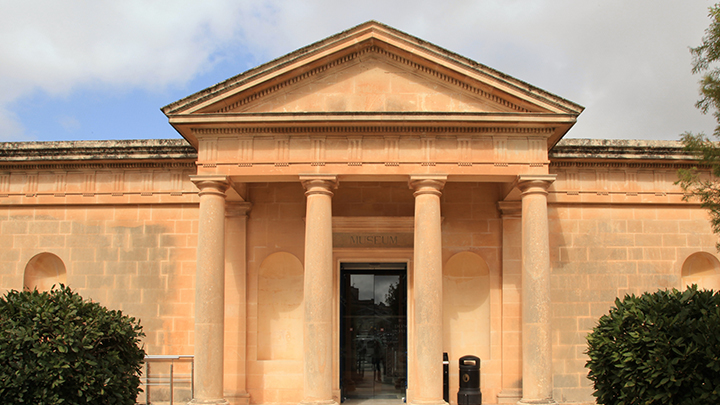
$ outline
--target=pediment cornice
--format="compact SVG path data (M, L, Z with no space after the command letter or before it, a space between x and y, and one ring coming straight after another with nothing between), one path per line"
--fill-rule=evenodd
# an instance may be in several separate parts
M391 132L406 131L409 125L414 133L428 128L432 132L447 131L451 127L453 132L473 132L476 127L499 128L552 128L552 133L546 137L549 150L574 124L583 107L461 56L385 25L370 21L265 64L162 108L172 125L194 146L199 146L194 134L197 129L215 128L286 127L305 127L300 132L312 130L360 132L369 128L374 131L385 129ZM360 80L364 84L372 84L375 78L386 73L400 85L405 83L422 89L416 93L383 93L384 109L372 104L374 94L341 92L332 96L340 98L342 105L333 104L324 93L315 93L314 86L331 86L329 74L342 74L346 80Z
M466 134L471 135L529 135L546 137L554 133L554 128L526 128L492 127L412 126L339 126L307 127L287 126L285 127L273 127L269 128L259 127L231 128L203 128L193 129L192 133L198 137L207 138L228 136L233 137L240 135L257 136L281 134L303 136L332 135L344 136L361 135L458 135Z
M430 76L448 85L456 87L501 106L517 112L532 112L531 110L486 91L476 83L469 83L453 77L436 68L413 61L395 52L390 51L372 43L372 44L356 52L351 53L300 74L286 79L265 89L247 95L232 103L214 111L211 109L199 111L206 112L228 113L256 100L270 95L292 85L310 80L315 76L344 64L366 57L377 57L386 59L405 66L408 69L419 74Z

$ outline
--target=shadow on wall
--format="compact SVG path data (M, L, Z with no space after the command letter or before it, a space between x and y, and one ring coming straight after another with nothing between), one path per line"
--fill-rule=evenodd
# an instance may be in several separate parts
M66 269L62 260L57 256L51 253L41 253L34 256L25 267L23 287L25 291L31 291L36 289L39 291L49 291L54 285L67 284L66 277Z

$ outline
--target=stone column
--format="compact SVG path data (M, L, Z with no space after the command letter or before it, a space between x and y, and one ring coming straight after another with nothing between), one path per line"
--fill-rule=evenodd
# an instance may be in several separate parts
M414 291L414 310L415 364L414 369L416 373L413 383L413 404L445 404L443 397L442 346L442 244L440 198L447 176L411 176L409 186L415 190L414 259L413 287Z
M249 202L228 202L226 206L225 253L225 285L226 289L225 310L225 347L226 351L225 368L225 397L231 405L247 405L249 401L249 395L246 390L246 338L247 334L246 325L247 315L246 284L247 248L246 244L247 214L251 207Z
M231 183L226 176L208 175L206 176L191 176L191 179L200 190L197 260L195 294L194 373L195 391L190 404L227 404L223 394L224 350L224 306L225 216L225 192Z
M332 175L301 175L300 179L306 190L307 201L306 214L304 281L304 397L301 403L305 405L336 404L332 397L333 374L332 361L333 290L332 233L332 190L337 187L337 177Z
M555 404L553 397L552 347L550 321L550 269L549 236L547 209L547 189L555 179L556 175L520 175L518 179L518 187L521 191L522 205L522 330L523 380L522 384L523 394L520 404Z

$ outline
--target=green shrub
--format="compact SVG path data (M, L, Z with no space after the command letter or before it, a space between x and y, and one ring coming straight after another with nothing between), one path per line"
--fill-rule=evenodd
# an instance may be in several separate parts
M598 403L607 405L624 404L720 404L720 293L704 290L698 291L695 285L682 292L677 290L646 293L639 297L627 295L621 302L618 298L610 313L601 317L598 324L587 338L589 346L587 353L590 358L586 365L589 369L589 377L593 382Z
M144 334L135 319L107 309L96 303L85 301L68 287L62 286L49 292L26 292L10 291L0 300L0 402L7 404L69 404L134 404L140 389L139 374L145 353L139 345Z

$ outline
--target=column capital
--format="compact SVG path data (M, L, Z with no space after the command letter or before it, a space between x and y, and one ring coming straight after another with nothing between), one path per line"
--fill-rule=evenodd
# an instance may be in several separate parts
M191 175L190 179L196 186L200 190L199 194L200 196L213 194L217 195L226 196L225 191L232 185L232 181L227 176L221 175Z
M520 201L499 201L497 204L502 218L517 218L521 217L522 211L522 205Z
M411 175L408 184L410 189L416 190L413 195L416 197L425 194L433 194L439 196L442 194L441 192L447 180L447 175Z
M226 217L235 217L246 216L251 209L253 203L237 201L239 202L226 202Z
M317 194L321 194L333 196L332 190L338 187L338 179L337 175L328 175L314 174L302 175L302 173L299 177L302 184L306 191L305 195L309 196Z
M547 191L549 187L556 179L558 175L551 174L546 175L518 175L516 182L516 186L519 188L523 195L530 194L543 194L547 195Z

